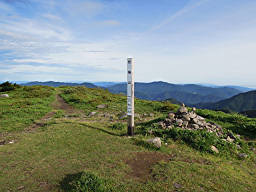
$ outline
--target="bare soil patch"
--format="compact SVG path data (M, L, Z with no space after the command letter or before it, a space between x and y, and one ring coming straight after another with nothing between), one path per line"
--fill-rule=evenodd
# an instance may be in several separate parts
M71 114L78 112L78 110L77 110L65 102L63 98L59 95L56 95L56 101L52 104L53 108L57 110L62 110L66 112L64 113Z
M153 165L161 161L169 162L170 157L169 155L158 152L137 152L133 158L128 160L126 160L126 164L128 164L132 170L129 174L129 176L140 180L144 180L148 178L150 175Z

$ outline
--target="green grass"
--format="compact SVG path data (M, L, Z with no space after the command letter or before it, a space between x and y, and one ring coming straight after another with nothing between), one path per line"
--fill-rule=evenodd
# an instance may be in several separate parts
M249 118L242 115L236 113L230 114L219 111L217 112L218 111L204 110L200 109L196 112L200 115L208 119L209 120L213 121L227 129L232 130L233 132L241 135L251 139L256 139L256 118Z
M126 97L121 95L115 95L103 90L74 87L63 87L56 90L45 87L32 87L30 88L19 88L8 93L11 97L4 100L0 99L1 115L6 115L0 122L2 131L2 120L6 120L5 125L7 131L14 131L15 140L14 144L7 144L0 147L0 191L25 191L29 192L40 191L70 191L72 182L77 187L82 183L86 183L90 189L103 184L107 191L120 192L132 191L137 192L143 191L147 192L160 191L226 191L237 192L246 191L250 192L256 189L256 162L255 154L250 154L250 158L240 159L207 153L191 145L181 137L192 138L189 142L196 144L195 140L209 137L203 134L201 138L197 139L198 135L192 136L188 134L177 132L178 139L160 135L167 144L158 149L149 146L145 140L154 136L144 134L146 130L152 128L154 124L164 118L169 110L176 110L178 106L167 103L136 100L136 111L139 115L154 113L153 117L147 116L137 121L136 137L132 138L125 136L126 130L126 123L122 120L117 119L111 120L101 116L87 117L79 116L67 118L64 110L54 109L55 115L41 127L37 128L33 133L23 131L28 125L37 120L52 109L50 103L54 100L56 92L62 92L61 96L69 103L87 114L94 110L100 114L108 113L116 116L126 110ZM157 154L169 156L165 162L159 157L159 162L147 166L148 172L147 178L138 178L131 173L135 170L126 163L138 159L138 153L147 153L155 157ZM207 116L208 120L218 121L206 113L199 111L200 115ZM19 106L23 106L27 102L33 102L19 112ZM97 109L98 104L105 104L109 107L102 109ZM226 119L217 119L225 126ZM20 122L17 126L14 119ZM88 185L88 178L92 181ZM141 159L143 164L146 159ZM229 124L235 124L232 120ZM39 109L40 113L36 113Z
M63 87L61 95L67 103L68 103L79 109L85 110L83 111L88 114L93 111L97 110L98 111L112 113L116 115L119 115L127 111L127 107L126 100L127 100L126 96L119 94L113 94L106 90L102 89L95 88L77 87ZM164 112L177 109L178 107L177 105L173 105L167 102L160 102L150 101L135 99L135 113L142 115L146 113L148 115L153 112L156 115L160 115ZM103 109L97 109L97 106L104 103L107 107Z
M22 130L32 124L35 120L39 119L52 109L50 105L53 101L55 97L54 95L55 91L53 88L42 86L35 86L33 87L24 87L18 88L12 91L4 92L3 93L9 94L10 98L0 98L0 133L7 132L18 131Z
M178 183L182 185L182 191L252 191L256 186L255 178L256 174L255 163L249 161L227 160L208 154L203 154L185 145L170 141L169 146L162 149L163 153L171 154L173 158L168 162L156 164L152 167L153 171L146 183L128 175L131 169L124 161L135 156L135 152L152 151L140 145L135 145L133 140L126 137L115 136L111 129L108 134L104 125L98 124L87 125L79 124L71 121L48 125L45 130L32 134L21 134L19 138L19 143L11 145L5 145L0 148L1 159L0 160L0 191L5 191L9 190L16 191L20 186L24 186L26 191L46 191L46 187L53 191L57 191L64 188L69 184L64 182L66 177L86 171L92 172L101 178L107 181L110 188L114 191L167 191L165 190L175 191L174 183Z

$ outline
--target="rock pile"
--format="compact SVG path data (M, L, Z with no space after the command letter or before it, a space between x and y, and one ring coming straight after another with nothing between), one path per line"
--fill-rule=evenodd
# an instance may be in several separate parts
M189 130L205 130L212 133L217 133L215 134L220 137L224 134L223 133L222 127L214 123L210 122L206 122L204 118L196 114L196 110L194 107L190 113L188 110L184 104L183 104L176 113L169 113L167 118L164 121L160 122L160 125L162 129L170 129L174 127L178 127Z

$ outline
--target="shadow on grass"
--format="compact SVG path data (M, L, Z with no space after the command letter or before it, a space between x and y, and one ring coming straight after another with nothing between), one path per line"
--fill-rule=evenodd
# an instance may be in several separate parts
M104 129L92 126L84 123L80 123L80 125L86 126L86 127L100 131L104 133L106 133L113 136L121 136L119 137L123 136L127 136L127 134L119 134L112 132L108 131Z
M69 192L75 189L74 188L72 185L72 182L76 181L80 179L83 173L84 172L78 172L80 173L71 174L67 174L60 183L60 188L65 192Z

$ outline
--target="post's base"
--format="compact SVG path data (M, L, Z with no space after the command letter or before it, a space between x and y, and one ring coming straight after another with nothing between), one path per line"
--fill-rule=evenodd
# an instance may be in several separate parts
M128 135L130 136L134 136L134 127L132 127L128 126Z

